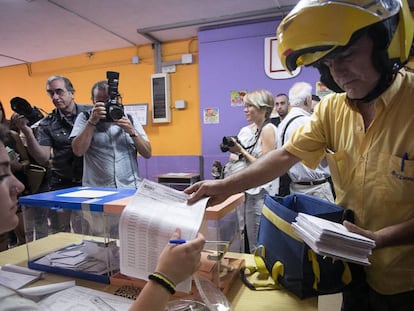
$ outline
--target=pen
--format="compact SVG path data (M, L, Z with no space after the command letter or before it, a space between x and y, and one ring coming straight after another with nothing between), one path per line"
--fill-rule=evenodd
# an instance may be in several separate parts
M171 239L170 241L169 239L169 244L177 244L177 245L186 243L186 240L182 239Z
M183 239L171 239L170 241L169 239L169 244L177 244L175 245L183 244L187 242L187 240ZM206 239L205 244L219 244L228 243L230 242L222 241L215 241L207 240Z
M409 153L405 152L402 157L401 162L401 167L400 169L402 173L404 171L405 161L408 160L408 154Z

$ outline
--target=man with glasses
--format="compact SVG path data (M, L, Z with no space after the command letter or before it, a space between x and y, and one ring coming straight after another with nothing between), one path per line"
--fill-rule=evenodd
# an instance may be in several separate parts
M61 76L51 76L46 83L46 91L56 108L42 120L40 122L35 136L32 130L27 124L27 120L21 118L17 125L26 137L29 154L39 163L45 164L50 160L51 177L49 182L51 191L81 185L83 165L82 157L76 157L72 151L70 136L76 117L84 111L89 111L91 106L76 104L74 98L75 90L71 82L68 78ZM52 229L61 232L70 232L70 210L61 210L49 215Z
M414 74L402 68L410 56L414 33L412 16L406 0L372 1L350 0L346 1L324 0L317 1L301 0L293 10L283 19L278 28L278 49L281 62L290 73L300 66L314 66L319 70L322 82L335 92L324 97L316 108L309 122L297 130L283 147L269 153L242 171L221 180L198 182L184 191L191 195L190 204L204 196L210 196L209 204L216 204L230 195L269 181L282 174L299 160L313 169L326 155L335 186L336 203L354 212L355 224L345 221L344 225L349 230L366 236L375 240L376 246L369 257L371 265L362 267L355 264L352 274L353 281L343 292L343 311L369 311L378 310L397 311L414 310L414 146L412 136L414 129L413 112Z

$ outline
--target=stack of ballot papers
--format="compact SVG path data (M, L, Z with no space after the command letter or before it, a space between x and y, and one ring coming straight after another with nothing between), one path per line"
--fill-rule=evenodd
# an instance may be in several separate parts
M317 254L360 264L365 265L370 265L368 258L375 246L375 241L373 240L358 234L350 232L341 224L306 214L299 213L295 220L297 221L292 224L295 232L310 248L314 250Z

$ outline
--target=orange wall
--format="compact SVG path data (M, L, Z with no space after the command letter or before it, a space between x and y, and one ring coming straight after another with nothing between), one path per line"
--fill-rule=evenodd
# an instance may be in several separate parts
M152 124L150 100L151 96L150 75L155 73L153 48L149 45L93 53L91 57L86 54L33 63L28 65L19 65L0 68L0 98L6 110L6 117L10 117L12 112L9 103L10 99L16 96L26 98L31 104L49 112L54 108L52 103L45 91L46 80L53 75L62 75L68 77L74 85L76 102L90 104L90 88L96 81L106 79L106 70L116 71L120 72L119 90L123 98L123 104L144 103L149 103L148 125L144 128L150 139L154 155L201 155L201 129L199 109L198 57L198 39L190 39L162 44L162 62L181 60L181 54L193 53L193 65L176 65L176 72L170 74L171 97L171 104L173 108L175 100L187 100L187 108L183 110L171 109L171 123ZM131 60L134 55L138 55L140 59L139 64L132 64Z

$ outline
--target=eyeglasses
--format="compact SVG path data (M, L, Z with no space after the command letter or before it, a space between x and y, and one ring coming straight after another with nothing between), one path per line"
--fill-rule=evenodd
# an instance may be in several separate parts
M69 91L65 90L58 88L59 89L51 90L47 90L47 92L49 96L49 97L53 98L54 94L58 95L60 97L64 96L64 95Z

